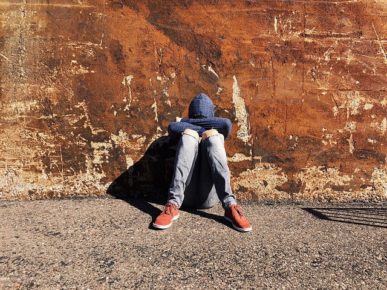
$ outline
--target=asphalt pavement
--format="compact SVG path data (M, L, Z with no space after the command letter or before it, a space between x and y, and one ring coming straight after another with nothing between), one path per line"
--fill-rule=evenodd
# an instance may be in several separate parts
M121 200L109 198L96 199L81 199L30 201L0 201L0 289L216 289L387 289L387 204L284 204L246 203L242 204L245 214L252 223L253 231L249 233L240 233L232 229L222 217L224 211L220 206L204 211L181 210L180 218L170 229L162 231L151 229L151 220L162 210L162 205L139 200Z

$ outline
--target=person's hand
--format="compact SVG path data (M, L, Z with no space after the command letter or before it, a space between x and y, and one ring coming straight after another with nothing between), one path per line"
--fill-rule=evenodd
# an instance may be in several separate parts
M184 134L189 135L193 137L198 140L200 140L199 134L195 131L191 129L187 128L183 133Z
M180 117L176 117L176 122L180 122L182 118Z
M219 134L218 130L214 129L209 129L211 130L207 130L203 132L202 136L202 140L204 140L212 136Z

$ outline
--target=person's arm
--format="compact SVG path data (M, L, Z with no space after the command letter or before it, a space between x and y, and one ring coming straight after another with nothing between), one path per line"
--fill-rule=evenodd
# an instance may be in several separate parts
M200 137L205 130L203 127L189 123L182 121L178 122L171 122L168 127L168 131L169 135L173 138L179 138L186 128L196 131Z
M196 119L184 118L180 121L201 127L207 130L212 129L216 129L220 132L219 133L223 134L225 139L230 135L232 127L232 124L230 120L226 118L214 117L210 118L204 118Z

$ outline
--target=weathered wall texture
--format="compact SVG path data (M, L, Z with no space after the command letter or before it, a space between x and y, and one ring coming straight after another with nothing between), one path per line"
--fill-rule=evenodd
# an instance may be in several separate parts
M9 0L0 0L0 61L1 65L0 118L0 195L1 199L56 197L74 195L103 195L112 181L141 158L152 142L165 134L169 122L185 114L190 99L199 92L205 92L213 98L219 115L234 120L233 135L227 143L233 186L239 198L256 199L379 200L387 198L386 146L387 114L387 0L291 1L162 0Z

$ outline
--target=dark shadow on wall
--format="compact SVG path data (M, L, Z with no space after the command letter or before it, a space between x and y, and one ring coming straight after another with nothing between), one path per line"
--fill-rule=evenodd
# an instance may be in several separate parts
M387 228L387 208L378 207L374 207L360 208L362 207L352 208L344 207L342 208L303 208L303 209L319 219L337 222L353 224L370 226L374 227Z
M174 159L176 151L176 141L171 140L168 136L162 136L153 142L148 148L141 159L127 169L110 184L107 190L107 194L119 199L123 200L154 218L160 213L160 210L150 203L163 204L167 201L167 191L173 172Z

